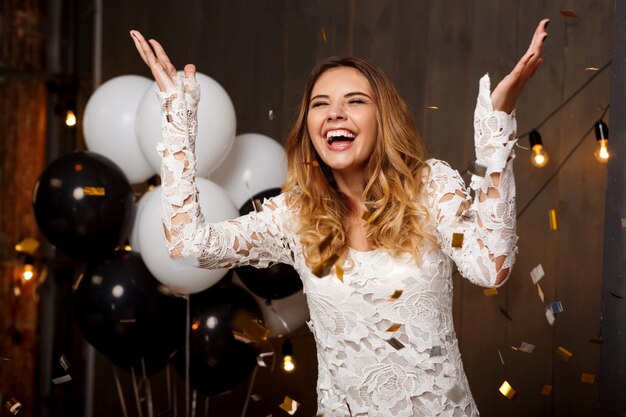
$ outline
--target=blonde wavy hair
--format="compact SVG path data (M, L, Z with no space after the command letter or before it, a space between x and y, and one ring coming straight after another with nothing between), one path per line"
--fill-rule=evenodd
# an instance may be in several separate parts
M425 162L426 152L416 128L414 119L389 77L378 67L362 59L330 57L322 61L311 71L294 125L285 144L288 160L287 181L283 188L289 205L298 216L299 232L307 264L312 266L336 253L341 261L346 258L349 248L345 218L358 210L338 188L331 170L319 156L313 146L307 127L308 112L312 90L316 82L323 73L332 68L347 67L356 69L368 80L372 89L377 110L377 120L378 132L376 144L367 166L368 178L362 197L371 212L368 222L367 233L368 244L374 249L382 249L395 256L408 252L419 263L421 249L427 240L436 244L433 236L423 229L430 216L423 203L423 176L428 174L429 167ZM335 236L330 245L323 245L320 252L320 243L329 236Z

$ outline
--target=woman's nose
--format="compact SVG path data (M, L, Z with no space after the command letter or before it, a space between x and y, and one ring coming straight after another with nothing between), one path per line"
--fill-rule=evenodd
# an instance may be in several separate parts
M345 112L342 105L340 104L333 104L329 106L327 117L328 120L341 120L345 119Z

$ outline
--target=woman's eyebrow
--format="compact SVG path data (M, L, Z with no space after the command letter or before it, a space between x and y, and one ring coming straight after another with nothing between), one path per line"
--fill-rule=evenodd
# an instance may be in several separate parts
M344 96L345 98L349 98L355 96L364 96L370 99L372 98L367 94L362 92L356 91L354 92L350 92L345 94ZM312 101L318 99L329 99L330 97L329 95L321 94L313 97L311 97L310 101Z

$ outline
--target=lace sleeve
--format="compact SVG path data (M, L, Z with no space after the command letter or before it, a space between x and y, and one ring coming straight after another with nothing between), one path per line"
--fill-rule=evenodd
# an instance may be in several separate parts
M429 192L436 223L436 234L443 251L454 260L462 275L474 283L482 286L493 287L502 285L508 278L515 260L517 238L516 233L515 188L512 164L514 157L513 147L515 143L516 125L514 112L509 115L503 112L493 110L490 95L489 78L485 75L480 82L480 88L474 120L477 163L487 168L484 178L473 174L470 187L476 191L475 198L471 198L460 175L443 161L430 160L431 174Z
M293 263L290 235L285 233L284 227L288 212L282 196L266 201L261 211L232 220L213 224L206 223L199 206L198 193L195 183L195 141L197 130L196 117L197 107L200 97L200 89L194 78L182 75L176 78L176 87L164 93L158 93L162 107L162 141L156 147L162 158L161 178L162 182L162 220L169 252L172 259L205 268L230 268L243 265L265 267L274 262Z

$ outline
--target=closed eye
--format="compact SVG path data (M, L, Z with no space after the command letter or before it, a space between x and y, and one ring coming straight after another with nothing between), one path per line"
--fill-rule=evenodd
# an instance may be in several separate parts
M326 102L322 101L315 101L317 102L312 102L310 106L311 108L315 108L320 107L327 104Z

